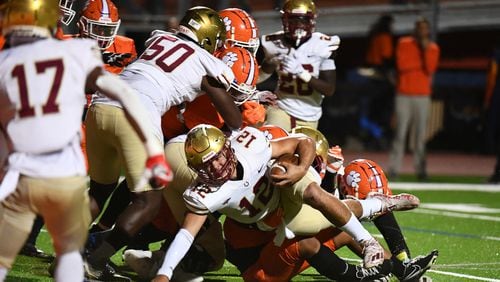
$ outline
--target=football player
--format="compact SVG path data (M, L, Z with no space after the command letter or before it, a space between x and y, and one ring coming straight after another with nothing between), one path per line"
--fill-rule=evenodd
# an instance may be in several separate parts
M135 46L133 39L123 36L117 35L120 22L118 11L115 5L109 0L91 0L86 2L79 16L78 26L80 33L76 35L64 35L61 24L68 26L73 20L77 14L73 8L74 0L59 0L59 7L63 15L58 25L55 37L61 39L68 39L76 37L96 39L103 55L103 59L105 64L104 68L108 71L116 74L121 72L125 66L137 57ZM43 220L39 217L37 217L27 241L20 253L25 255L43 258L51 258L51 256L36 248L36 239L43 225ZM81 147L83 151L86 163L87 163L87 158L85 137L86 131L84 124L82 124L82 135L83 135ZM83 117L90 105L92 95L88 94ZM103 214L100 220L106 222L109 216L116 217L115 215ZM119 210L123 210L124 207L115 207L111 204L108 211ZM99 224L95 224L93 229L98 229ZM118 201L113 201L113 203L121 203Z
M378 216L372 220L377 228L383 236L393 256L399 261L403 263L404 269L403 273L396 274L401 281L411 281L418 278L423 275L425 271L433 265L438 255L438 251L434 250L424 257L418 257L411 259L410 251L395 216L392 212L387 212ZM388 185L388 181L382 168L375 161L364 159L357 159L350 162L341 172L338 177L339 185L339 190L341 197L346 198L365 199L369 193L382 193L388 195L392 195L392 191ZM420 271L414 271L415 267L411 264L417 264Z
M321 104L324 96L330 96L334 94L336 77L335 64L333 59L334 51L339 48L340 40L338 36L330 36L314 31L317 16L314 2L310 0L290 0L285 2L281 12L283 30L279 32L262 36L261 45L264 56L261 66L259 82L268 78L272 73L277 72L279 77L276 93L278 97L277 107L267 107L266 123L280 126L289 131L296 126L301 125L317 128L318 122L322 114Z
M164 118L172 111L167 112L163 119L171 122L162 124L164 135L170 140L165 147L165 154L172 165L174 173L174 179L169 185L169 189L164 189L164 204L170 212L162 213L160 211L153 222L155 229L159 229L173 237L179 229L172 230L166 230L157 222L171 221L175 219L176 226L182 224L186 210L182 197L183 192L196 179L196 174L188 167L184 151L184 144L185 136L173 137L187 132L187 128L192 128L199 124L206 122L218 127L223 127L223 121L217 112L203 111L203 106L206 110L208 101L200 100L203 96L186 105L185 110L181 115L183 123L179 121L178 116L170 116L176 123ZM254 57L249 51L241 47L229 47L216 55L230 67L235 75L235 79L231 84L231 93L237 104L243 103L256 91L255 86L258 74L258 67ZM206 232L201 235L203 244L198 244L198 249L209 249L215 263L207 264L208 268L198 269L197 273L216 270L222 266L224 255L223 248L222 232L217 233L211 232L209 240ZM143 252L129 250L124 261L140 274L155 274L159 266L159 261L154 269L143 270L148 267L146 262L151 260L152 255L147 255ZM207 221L207 226L220 225L217 220L211 219ZM184 271L191 270L184 265ZM162 250L169 246L165 243ZM179 123L180 127L171 126ZM150 279L154 277L143 277L145 279ZM149 227L148 234L153 230ZM156 256L152 259L161 259ZM143 233L138 236L145 237Z
M366 281L375 279L383 280L390 269L386 266L378 269L369 271L360 266L348 264L332 252L347 244L350 249L361 255L360 246L345 233L333 227L322 230L313 237L298 236L292 239L286 240L280 248L272 243L273 233L259 230L253 225L239 223L228 217L224 222L224 232L226 240L227 259L239 269L245 281L287 281L310 266L315 267L319 272L327 277L337 281ZM393 265L392 273L403 281L409 281L423 275L434 258L432 253L428 256L416 259L410 263L404 264L391 258ZM316 157L312 167L320 174L324 173L327 153L329 147L328 142L321 132L309 127L295 127L292 134L304 134L316 141ZM362 217L365 209L370 207L369 201L362 201L362 209L359 208L359 203L347 199L345 202L358 218ZM297 231L294 220L287 226ZM279 138L287 135L278 132L275 136ZM386 257L391 257L387 252ZM304 211L309 208L303 207Z
M0 17L2 21L2 32L6 39L6 47L0 54L0 111L2 115L0 127L12 146L7 165L8 173L1 183L0 232L0 281L4 280L28 234L36 214L40 214L44 219L48 230L52 237L55 251L59 262L55 272L55 281L82 281L84 276L82 258L79 251L83 246L90 221L85 166L82 153L79 148L81 116L85 99L85 90L97 91L116 100L127 116L126 125L132 127L140 142L147 159L146 171L149 176L160 184L165 185L162 175L167 174L169 170L160 146L156 143L151 125L145 122L146 112L133 89L115 76L104 71L102 59L94 40L81 40L61 41L52 39L61 13L56 1L6 0L0 7Z
M262 230L276 230L274 241L278 246L287 238L291 238L294 234L286 225L296 218L304 203L310 205L316 212L313 217L301 218L307 222L296 223L304 234L315 234L322 229L333 226L338 226L356 239L363 247L364 263L367 268L378 266L383 263L383 249L378 243L363 227L347 207L337 199L320 188L317 173L308 170L315 156L314 141L307 136L295 136L269 141L262 131L247 126L231 139L227 138L224 133L215 127L202 124L190 130L185 143L185 151L188 165L197 173L197 180L182 194L189 210L185 216L183 224L169 248L155 281L170 281L173 270L185 254L209 213L218 211L244 224L254 223ZM395 197L386 197L382 200L377 200L380 208L384 210L388 208L405 209L415 208L418 204L418 199L411 195L406 194ZM286 153L296 153L299 157L298 164L285 164L286 174L267 176L267 166L269 161ZM288 189L278 189L285 186Z
M141 100L148 110L148 121L153 125L157 141L162 143L161 117L169 108L177 106L186 101L193 101L202 92L209 96L216 109L224 119L225 123L231 130L240 128L242 120L240 112L231 96L227 92L234 77L230 68L221 61L213 56L214 51L222 46L225 38L224 24L216 12L209 8L198 6L188 10L182 19L177 33L155 30L146 42L146 49L136 61L126 67L119 76L138 92ZM88 255L86 273L90 278L99 279L106 275L105 267L110 257L136 235L142 227L150 222L158 211L161 200L161 190L143 181L140 160L144 159L144 155L137 149L137 139L127 126L120 125L124 117L116 114L118 108L115 102L104 97L95 97L86 117L87 135L87 147L89 159L90 189L91 196L101 193L108 193L115 188L120 174L120 168L124 166L128 188L132 193L132 201L118 217L115 226L108 237ZM97 214L104 204L102 201L94 210L93 215ZM170 179L173 175L164 175Z

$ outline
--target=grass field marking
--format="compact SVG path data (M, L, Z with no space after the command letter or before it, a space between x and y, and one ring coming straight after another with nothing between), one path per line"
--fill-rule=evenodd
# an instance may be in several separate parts
M500 217L491 216L474 214L460 213L461 212L442 211L432 210L430 209L419 208L408 212L426 214L439 215L453 217L471 219L476 219L488 221L500 222Z
M437 210L442 210L458 212L473 213L496 213L500 214L500 209L484 207L484 206L480 204L464 203L437 203L423 203L419 205L419 208L423 208Z
M449 183L425 183L395 182L391 182L390 185L391 189L411 191L471 191L486 192L495 193L500 192L500 185L486 184L471 184Z
M498 279L483 277L469 275L458 273L452 272L442 271L431 269L427 271L429 272L444 275L456 277L472 279L482 281L496 282L500 282L500 280Z
M445 264L438 264L437 263L436 268L462 268L462 270L465 266L466 268L484 266L484 267L499 266L500 268L500 262L494 262L488 263L485 262L481 263L465 263Z

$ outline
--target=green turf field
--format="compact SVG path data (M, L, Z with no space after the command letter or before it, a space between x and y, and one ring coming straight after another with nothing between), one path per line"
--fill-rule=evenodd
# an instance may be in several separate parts
M500 186L465 186L458 184L447 185L443 184L428 185L421 189L413 190L411 186L406 183L409 188L393 188L396 193L403 192L403 189L420 197L421 201L421 207L413 211L401 212L397 214L401 226L409 244L413 256L427 253L433 249L439 249L440 253L437 264L426 274L436 282L461 281L500 281ZM18 256L17 260L6 281L52 281L48 274L47 270L49 263L43 260L22 256ZM241 281L235 268L227 262L222 269L217 272L209 273L205 276L205 281ZM312 268L307 271L292 281L325 281ZM38 240L38 247L48 252L52 251L47 233L43 232ZM351 259L357 259L346 249L342 249L337 252L343 257ZM374 226L368 223L367 228L374 234L379 235ZM116 263L121 264L120 256L116 255L113 259Z

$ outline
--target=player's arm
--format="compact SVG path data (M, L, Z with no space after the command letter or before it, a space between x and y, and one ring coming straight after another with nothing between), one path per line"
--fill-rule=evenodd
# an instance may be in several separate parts
M289 153L294 154L298 154L299 158L299 163L296 165L288 164L284 163L283 166L285 166L287 172L285 174L273 176L273 181L276 186L284 186L295 183L303 177L312 163L316 155L315 150L315 142L310 137L300 135L302 136L293 136L276 139L270 141L272 152L271 158L277 158L282 155Z
M225 124L232 129L239 129L242 125L242 118L241 113L239 109L235 104L233 99L229 93L227 93L226 89L223 84L210 76L203 77L201 87L211 99L211 100L217 111L221 115L224 120Z
M174 239L168 249L163 262L157 273L157 276L151 281L155 282L168 281L172 278L173 271L175 268L186 254L194 241L194 237L198 234L206 219L209 214L197 214L188 210L181 229L177 233Z
M322 94L326 96L331 96L334 94L336 83L336 70L325 70L319 72L319 77L317 78L311 77L310 81L308 82L309 86Z

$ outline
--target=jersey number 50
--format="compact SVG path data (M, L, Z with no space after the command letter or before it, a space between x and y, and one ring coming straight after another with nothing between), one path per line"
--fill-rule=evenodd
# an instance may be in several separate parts
M152 61L154 60L155 64L165 72L171 72L187 59L190 55L194 53L194 49L185 43L179 42L174 45L170 48L166 50L165 46L161 43L164 41L175 42L180 40L176 38L168 35L163 35L153 42L143 53L140 57L140 59Z

